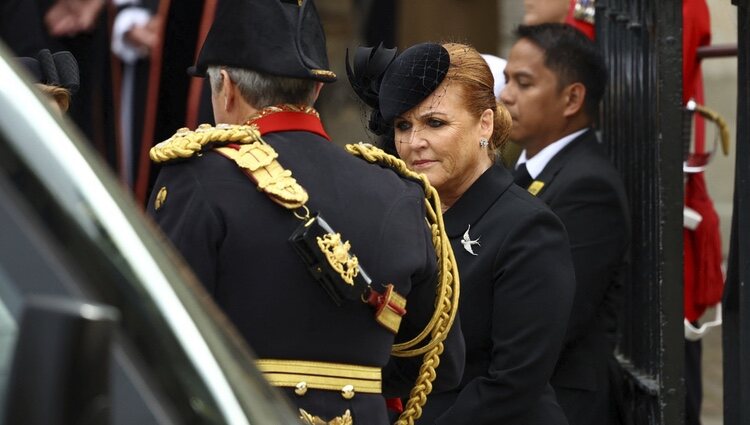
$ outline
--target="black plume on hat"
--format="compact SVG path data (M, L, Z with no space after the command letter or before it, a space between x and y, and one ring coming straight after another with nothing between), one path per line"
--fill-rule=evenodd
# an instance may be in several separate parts
M195 76L205 77L208 66L219 65L252 70L270 75L330 82L336 81L336 75L328 69L325 35L313 0L294 1L282 0L222 0L219 4L217 14L199 55L195 66L189 68L188 73Z
M438 87L447 74L450 64L450 56L447 50L439 44L433 43L423 43L412 46L401 53L388 67L380 85L379 94L379 109L384 120L389 124L396 117L418 105Z
M382 42L377 48L359 46L355 52L353 66L350 66L349 55L349 50L346 51L346 69L348 78L352 87L364 103L373 108L378 108L378 100L380 85L383 76L386 70L396 56L397 52L397 48L384 48Z
M354 56L353 69L350 65L348 48L346 54L346 72L351 85L355 92L365 104L373 108L369 122L369 129L377 135L382 135L392 128L385 122L380 114L379 105L379 95L380 85L385 72L396 56L397 48L383 48L382 42L377 48L367 47L357 47Z
M26 57L16 58L27 70L32 77L39 83L66 88L72 93L76 93L79 89L80 81L78 64L73 55L67 51L61 51L53 54L47 49L43 49L37 53L36 58Z

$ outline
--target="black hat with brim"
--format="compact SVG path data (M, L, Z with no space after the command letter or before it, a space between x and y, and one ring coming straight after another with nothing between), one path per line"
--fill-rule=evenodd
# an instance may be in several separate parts
M251 70L269 75L329 82L336 81L336 75L328 69L325 35L316 9L312 0L297 1L275 0L222 0L219 4L217 14L198 57L196 64L187 70L191 76L205 77L209 66L224 66Z
M79 90L80 81L79 70L77 62L71 53L67 51L61 51L53 54L47 49L43 49L38 52L35 58L29 57L18 57L17 59L24 67L35 82L52 86L62 87L68 89L71 93L75 93Z
M379 97L379 110L386 123L392 123L393 119L416 106L429 96L442 82L447 74L450 64L450 56L447 50L439 44L433 43L423 43L412 46L399 55L388 67L380 84Z

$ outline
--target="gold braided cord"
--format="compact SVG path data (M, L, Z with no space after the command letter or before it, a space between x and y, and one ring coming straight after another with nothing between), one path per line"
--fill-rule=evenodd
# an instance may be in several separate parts
M456 315L459 294L459 279L455 259L448 238L446 234L441 211L439 196L424 175L409 170L403 161L369 144L359 143L346 145L347 151L370 162L382 164L407 177L418 181L422 184L425 194L426 217L431 229L433 244L438 255L438 265L440 272L440 281L435 305L436 310L428 324L423 331L410 341L394 345L392 354L401 357L410 357L422 354L428 351L437 344L434 340L424 347L409 351L409 349L421 343L436 327L444 312L448 312L447 322L449 330Z
M253 143L262 139L256 126L219 124L215 127L208 124L202 124L194 131L184 128L179 129L172 137L152 147L149 153L151 160L156 163L162 163L177 159L188 158L214 145L222 145L231 143L242 144Z
M411 391L406 405L403 411L394 425L413 425L415 421L421 417L423 411L423 407L426 403L428 395L433 391L432 383L436 378L437 375L436 370L440 362L440 356L444 350L444 345L442 341L424 355L422 364L414 386Z
M413 425L415 420L422 416L422 408L432 390L432 383L436 377L436 370L440 362L440 356L444 350L444 342L457 314L460 286L457 265L444 226L439 197L436 190L431 186L425 176L409 170L404 162L371 145L360 143L346 146L347 151L372 163L377 163L390 167L400 174L418 181L422 184L425 194L426 218L431 229L433 244L438 255L438 265L440 273L439 284L436 292L435 311L429 323L419 335L408 342L394 345L392 355L399 357L410 357L423 354L423 361L416 381L404 410L395 425ZM432 339L420 348L413 348L424 341L428 334Z

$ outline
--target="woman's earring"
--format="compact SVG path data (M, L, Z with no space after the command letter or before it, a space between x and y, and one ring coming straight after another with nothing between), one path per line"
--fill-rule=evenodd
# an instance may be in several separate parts
M483 138L481 138L479 143L480 147L484 148L488 147L489 144L487 139Z

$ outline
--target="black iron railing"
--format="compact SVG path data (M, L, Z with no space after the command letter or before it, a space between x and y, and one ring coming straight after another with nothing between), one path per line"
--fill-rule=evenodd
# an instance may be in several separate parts
M624 325L619 345L619 358L628 375L626 401L634 423L640 425L680 425L684 424L683 357L682 269L683 135L681 95L682 85L681 0L598 0L596 9L597 39L606 55L610 77L608 93L605 97L601 123L603 138L617 167L625 177L633 224L631 264L627 274L627 290Z
M732 3L738 6L738 68L736 158L735 180L732 225L726 283L724 291L723 308L724 402L724 425L744 425L750 423L750 352L750 290L747 285L750 278L750 138L748 118L750 111L750 80L747 75L750 44L750 5L747 0L734 0Z

